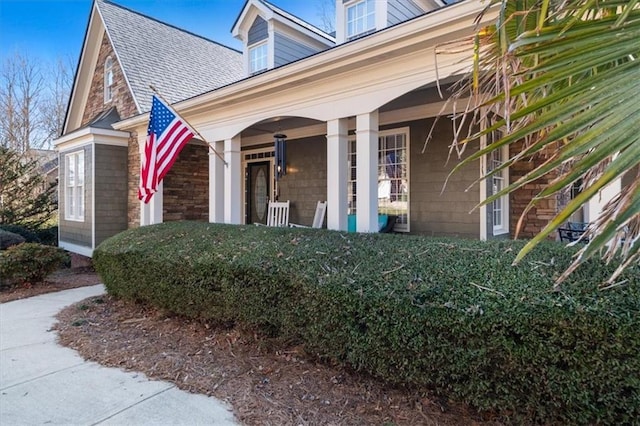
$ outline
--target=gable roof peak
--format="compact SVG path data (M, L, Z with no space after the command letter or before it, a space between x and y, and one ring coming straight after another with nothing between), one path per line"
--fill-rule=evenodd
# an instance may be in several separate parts
M203 37L116 4L109 0L96 0L96 6L111 44L140 113L150 111L153 92L149 86L154 85L170 104L212 90L243 78L242 55L239 51Z
M265 0L246 0L231 29L232 34L237 37L240 32L240 27L246 18L251 7L256 8L264 14L263 19L270 20L274 18L287 23L290 26L312 34L316 37L323 39L325 43L335 44L336 40L334 36L296 16L291 14L269 2Z

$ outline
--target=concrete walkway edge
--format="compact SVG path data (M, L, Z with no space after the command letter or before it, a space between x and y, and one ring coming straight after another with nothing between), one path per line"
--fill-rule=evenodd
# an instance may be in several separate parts
M50 329L56 321L54 317L64 307L89 297L104 294L104 286L99 285L73 289L0 304L0 425L28 425L39 424L68 425L238 425L229 407L215 398L190 393L180 390L171 383L148 379L144 374L103 367L97 363L85 361L74 351L57 344L57 334Z

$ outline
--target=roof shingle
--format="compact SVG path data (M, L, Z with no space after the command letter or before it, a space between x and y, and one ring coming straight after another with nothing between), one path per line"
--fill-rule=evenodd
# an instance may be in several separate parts
M97 0L96 3L111 42L132 92L140 113L149 111L151 107L151 99L153 92L148 85L153 85L171 104L221 87L243 78L242 53L212 41L140 14L108 1Z

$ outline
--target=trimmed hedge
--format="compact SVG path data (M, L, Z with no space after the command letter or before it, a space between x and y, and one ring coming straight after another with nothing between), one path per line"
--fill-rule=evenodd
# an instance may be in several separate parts
M37 243L24 243L7 248L9 249L0 252L0 284L4 285L8 285L16 283L36 283L41 281L48 275L70 259L68 254L60 248L48 246Z
M488 242L376 234L350 234L310 229L289 229L176 222L129 230L102 243L94 253L94 264L111 295L148 302L179 314L223 322L240 322L260 328L272 335L304 343L306 350L321 358L341 362L394 384L430 389L483 410L498 411L506 422L623 424L636 422L640 415L640 269L637 264L623 276L624 284L601 292L596 286L608 277L613 268L592 260L576 271L558 293L553 291L553 279L568 266L575 251L555 242L544 243L517 267L510 266L523 242L505 241Z

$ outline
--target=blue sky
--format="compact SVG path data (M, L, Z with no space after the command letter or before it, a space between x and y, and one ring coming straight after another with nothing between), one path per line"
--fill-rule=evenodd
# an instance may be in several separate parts
M92 0L0 0L0 61L4 61L7 56L17 51L46 62L53 61L57 58L70 58L73 64L77 63L92 3ZM187 30L240 50L241 44L231 36L230 29L246 0L112 0L115 3L159 20ZM324 0L270 0L273 4L315 25L319 25L319 4Z

